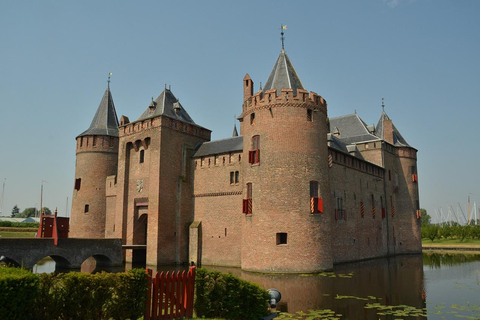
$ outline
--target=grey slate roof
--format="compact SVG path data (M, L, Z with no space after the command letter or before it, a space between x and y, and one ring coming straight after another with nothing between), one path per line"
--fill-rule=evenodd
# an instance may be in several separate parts
M379 140L379 137L370 133L368 129L368 125L356 114L351 114L330 119L330 133L339 133L338 137L343 143L348 144L367 141Z
M197 149L193 156L194 157L199 157L217 154L225 154L230 152L241 151L243 150L243 135L235 137L202 143Z
M165 116L185 122L194 124L195 123L188 114L179 101L173 94L170 90L165 88L163 92L153 101L136 121L144 120L150 118L161 116Z
M293 66L284 50L282 49L278 58L272 70L268 79L263 88L263 91L274 89L277 89L277 93L279 93L281 89L285 89L289 88L293 89L293 94L296 95L297 93L297 89L305 89Z
M406 141L400 133L393 123L392 122L394 145L397 146L404 146L411 147ZM377 124L376 130L376 134L382 139L384 139L383 128L383 124L384 120L390 120L390 119L387 114L383 111L379 120Z
M98 108L89 128L78 136L79 137L89 135L102 135L109 136L118 137L118 129L119 125L117 116L112 96L110 90L109 85L105 92Z

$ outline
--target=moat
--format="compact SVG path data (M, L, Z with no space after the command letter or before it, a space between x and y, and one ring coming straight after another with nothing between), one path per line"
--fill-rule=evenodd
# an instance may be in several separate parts
M247 280L257 283L265 288L277 288L282 294L282 300L278 305L278 311L287 312L294 315L296 319L303 319L296 313L301 311L306 315L302 318L319 319L412 319L445 319L457 318L476 319L480 318L480 255L468 254L433 254L425 253L421 255L410 255L384 259L378 259L361 262L337 265L332 272L304 275L273 275L250 273L234 268L208 268L226 272L230 272ZM55 267L54 261L48 261L36 267L36 272L53 272ZM94 261L83 265L83 271L89 272L96 271ZM131 264L124 267L130 269ZM118 269L106 271L122 271Z

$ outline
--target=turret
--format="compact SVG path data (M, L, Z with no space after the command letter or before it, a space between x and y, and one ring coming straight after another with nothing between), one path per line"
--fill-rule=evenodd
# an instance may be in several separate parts
M420 208L417 169L417 150L409 145L400 133L386 113L383 111L376 128L378 136L394 147L394 152L392 156L385 155L385 165L387 184L387 200L392 218L391 220L394 227L393 236L393 244L397 253L412 253L421 252Z
M243 156L242 167L244 186L244 219L242 233L242 269L263 272L312 272L329 269L333 266L331 251L330 228L332 216L327 213L330 205L327 141L327 105L325 100L315 93L306 91L283 48L263 89L250 97L246 94L240 119L243 138ZM246 77L244 81L244 94L251 79Z
M108 176L116 175L118 159L118 120L109 86L108 86L89 128L77 137L75 179L72 203L70 230L70 237L89 238L105 238L106 201L106 180Z

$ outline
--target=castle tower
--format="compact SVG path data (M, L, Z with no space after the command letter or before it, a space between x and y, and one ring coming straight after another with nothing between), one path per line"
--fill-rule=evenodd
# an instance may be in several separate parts
M242 226L242 242L241 269L262 272L312 272L329 269L333 266L331 250L331 223L332 219L330 202L327 143L327 103L323 98L315 93L306 91L286 53L283 48L263 89L253 95L253 83L248 75L243 79L244 95L243 112L240 117L243 140L243 209L245 216Z
M191 156L198 143L210 140L211 131L196 124L170 89L165 88L157 98L153 100L137 120L130 122L123 116L119 130L120 144L118 162L118 173L116 185L116 209L107 230L107 234L122 236L123 244L145 246L144 250L126 250L126 261L131 262L145 260L147 265L162 265L186 263L188 259L188 226L192 223L194 207L193 198L193 170Z
M420 211L417 168L417 150L409 145L400 133L384 110L377 124L377 133L384 141L395 147L393 154L385 154L384 160L386 173L386 191L387 207L390 211L392 218L390 219L392 227L391 234L391 242L393 246L390 250L393 254L404 253L416 253L421 252L421 246Z
M89 128L77 137L75 181L72 203L70 230L70 238L105 238L106 192L106 177L117 174L118 150L118 121L112 96L108 85L95 115Z

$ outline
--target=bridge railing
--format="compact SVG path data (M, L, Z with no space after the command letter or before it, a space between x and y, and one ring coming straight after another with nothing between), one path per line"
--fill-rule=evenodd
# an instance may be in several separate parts
M188 272L183 271L160 273L156 272L152 277L152 270L147 268L148 277L147 304L144 319L149 320L193 318L193 309L195 278L196 271L195 266L191 266Z

